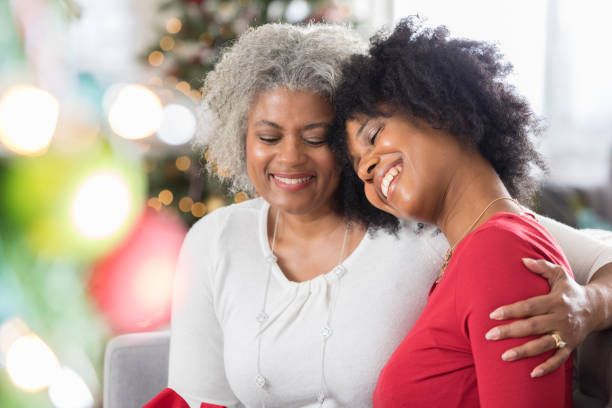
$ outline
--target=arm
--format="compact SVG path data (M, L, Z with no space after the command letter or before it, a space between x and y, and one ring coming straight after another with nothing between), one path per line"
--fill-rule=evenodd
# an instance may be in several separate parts
M501 354L507 349L522 343L524 339L508 339L496 342L488 342L483 335L496 323L488 317L489 311L504 303L509 303L527 297L542 295L548 291L547 281L528 271L519 260L524 256L543 258L544 252L535 248L508 231L478 231L469 243L470 252L462 257L461 279L457 285L457 311L460 325L466 328L466 337L470 343L476 370L481 407L538 407L545 406L564 407L571 390L571 365L569 361L563 370L558 370L548 376L533 380L529 375L533 368L543 362L552 355L552 351L509 364L500 359ZM549 259L556 262L562 262L561 257ZM491 264L497 265L494 271L490 269ZM536 338L532 335L529 340Z
M208 216L197 222L188 233L182 247L175 276L172 309L172 323L169 362L169 387L175 391L193 408L199 408L202 402L224 406L230 406L239 403L229 386L225 373L223 357L223 334L215 313L211 283L211 275L213 271L215 244L218 216Z
M545 375L557 369L569 356L574 348L584 340L590 332L612 327L612 245L608 245L580 231L544 217L538 217L541 223L560 244L570 263L577 280L588 284L581 286L568 276L563 268L540 260L525 263L529 270L546 278L551 287L549 295L532 298L499 308L491 314L491 318L498 320L519 318L524 319L513 323L500 326L488 333L488 339L493 340L554 332L559 332L568 347L560 349L549 359L534 370L535 377ZM503 356L508 362L546 352L554 347L554 343L547 334L534 341L528 342L508 350ZM599 238L606 235L602 233Z

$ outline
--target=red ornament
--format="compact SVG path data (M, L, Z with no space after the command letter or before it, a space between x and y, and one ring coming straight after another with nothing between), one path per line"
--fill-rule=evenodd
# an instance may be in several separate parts
M171 214L147 209L123 243L105 258L95 265L89 284L89 288L93 299L106 316L112 328L119 333L150 330L169 321L172 290L172 281L177 258L187 229L179 219Z

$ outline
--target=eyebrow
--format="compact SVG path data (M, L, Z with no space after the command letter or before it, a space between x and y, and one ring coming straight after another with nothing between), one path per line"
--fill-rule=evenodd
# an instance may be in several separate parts
M255 125L261 125L273 127L280 130L284 129L282 127L276 123L265 120L260 120L256 122Z
M330 126L330 124L326 122L317 122L315 123L311 123L306 125L302 127L302 130L309 130L322 127L326 128ZM281 130L284 130L283 127L278 124L277 123L265 120L260 120L255 123L255 125L259 125L268 126Z
M308 124L303 127L302 126L302 130L308 130L316 128L322 127L326 128L330 126L330 124L325 122L318 122L314 123Z

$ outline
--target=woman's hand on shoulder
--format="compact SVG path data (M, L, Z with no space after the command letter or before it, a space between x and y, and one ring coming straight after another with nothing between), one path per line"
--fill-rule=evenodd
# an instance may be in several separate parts
M554 349L558 344L552 333L557 333L565 344L561 347L546 361L533 369L531 377L539 377L549 374L561 366L570 356L572 352L593 330L597 323L593 316L591 305L587 288L577 283L568 275L563 267L543 260L523 259L525 266L531 271L547 279L551 289L548 294L535 297L500 307L491 313L490 318L496 320L521 319L510 323L492 328L486 335L487 340L500 340L508 338L517 338L537 335L541 336L522 345L508 350L501 355L505 361L513 361L541 354Z

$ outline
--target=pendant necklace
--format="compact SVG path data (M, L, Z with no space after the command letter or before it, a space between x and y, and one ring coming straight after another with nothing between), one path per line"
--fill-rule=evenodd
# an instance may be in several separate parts
M347 270L342 263L344 256L347 241L350 229L350 225L347 221L345 229L343 241L337 265L331 270L336 276L335 284L337 286L335 291L330 286L330 300L326 318L322 325L318 335L321 339L320 372L320 389L315 399L318 403L319 407L323 407L324 401L328 398L329 394L325 373L325 358L328 339L332 336L333 332L331 324L333 315L340 289L341 279L345 274ZM271 277L273 267L277 264L277 258L274 254L277 234L280 210L276 213L271 247L271 252L265 259L268 265L267 271L266 282L264 287L262 307L260 311L255 318L259 325L256 350L257 350L255 384L259 388L261 397L261 407L266 408L266 398L269 397L272 385L267 377L262 373L261 364L262 356L261 347L264 327L269 317L266 310Z

